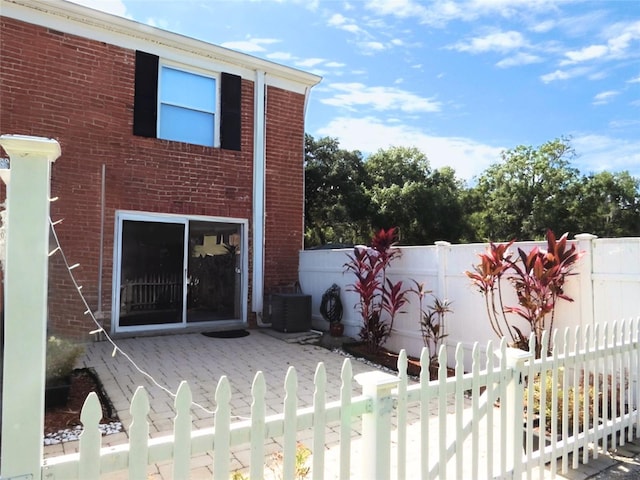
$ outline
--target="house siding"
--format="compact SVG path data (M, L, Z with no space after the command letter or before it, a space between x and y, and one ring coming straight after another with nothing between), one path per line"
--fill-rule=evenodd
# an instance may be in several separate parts
M249 256L252 249L254 82L242 79L242 151L226 150L133 135L133 118L135 51L0 16L0 133L22 134L55 138L61 145L62 155L52 166L52 197L60 197L51 207L53 221L64 217L64 222L55 228L70 263L80 263L74 273L91 308L111 314L115 211L120 210L241 218L249 219ZM303 117L304 95L269 87L267 113L267 210L265 287L297 279L297 255L302 243L303 175L302 171ZM49 327L52 332L75 337L86 337L91 324L59 255L53 255L50 262L49 293ZM106 167L102 305L98 305L98 291L102 165Z

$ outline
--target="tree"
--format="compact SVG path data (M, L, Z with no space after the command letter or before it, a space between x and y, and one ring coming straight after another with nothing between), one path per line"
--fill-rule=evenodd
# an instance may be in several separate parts
M547 142L537 148L522 145L502 153L502 162L491 165L480 177L471 197L476 203L477 210L473 213L472 222L480 239L490 239L494 241L542 239L547 230L576 233L576 222L571 213L575 208L575 197L579 189L579 172L570 166L569 160L575 155L568 140L562 138Z
M370 223L371 211L366 185L367 175L363 165L362 155L357 151L347 151L339 148L338 140L326 137L315 140L311 135L305 135L305 246L315 246L330 243L363 243L370 237L371 229Z
M440 170L432 170L425 154L416 148L400 147L392 147L386 150L382 149L368 157L365 163L365 168L370 178L370 198L375 209L372 219L374 227L387 229L398 225L401 244L430 244L437 240L458 241L463 235L465 225L461 200L462 182L456 179L454 170L448 167Z
M577 222L579 231L591 233L605 237L640 236L640 180L631 176L627 171L617 173L602 172L586 176L582 178L579 194L573 215Z

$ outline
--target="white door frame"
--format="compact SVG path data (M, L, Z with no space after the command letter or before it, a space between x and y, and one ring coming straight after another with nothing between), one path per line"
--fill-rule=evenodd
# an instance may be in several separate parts
M119 326L120 304L120 290L122 251L122 227L125 220L183 224L184 227L183 287L187 285L188 244L189 240L189 221L194 220L215 223L236 223L240 228L241 240L240 253L241 257L240 262L241 266L240 277L241 286L240 309L240 319L205 322L198 322L198 326L225 326L246 326L247 322L248 276L248 220L239 218L216 217L189 215L165 214L148 212L117 210L115 214L115 225L113 266L112 271L112 284L111 333L132 333L145 331L185 329L188 325L186 320L187 296L187 289L183 288L183 304L182 321L178 323L149 325Z

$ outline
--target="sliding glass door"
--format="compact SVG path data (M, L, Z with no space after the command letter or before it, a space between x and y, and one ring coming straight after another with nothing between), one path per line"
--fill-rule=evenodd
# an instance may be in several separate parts
M244 258L246 225L242 220L224 219L220 220L196 217L118 212L116 222L116 252L114 258L114 318L116 331L137 331L184 327L196 324L240 323L245 321L246 315L242 306L246 304L246 286L242 272L246 270Z
M240 274L241 270L240 243L241 233L239 225L231 223L196 221L189 221L189 244L187 278L187 310L186 321L190 323L223 320L240 317L240 297L241 289Z

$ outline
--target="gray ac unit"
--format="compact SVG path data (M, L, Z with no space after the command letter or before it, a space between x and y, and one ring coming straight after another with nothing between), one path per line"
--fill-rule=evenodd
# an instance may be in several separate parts
M311 295L297 294L271 294L269 301L269 307L271 323L272 328L278 331L290 333L297 332L305 332L311 330Z

